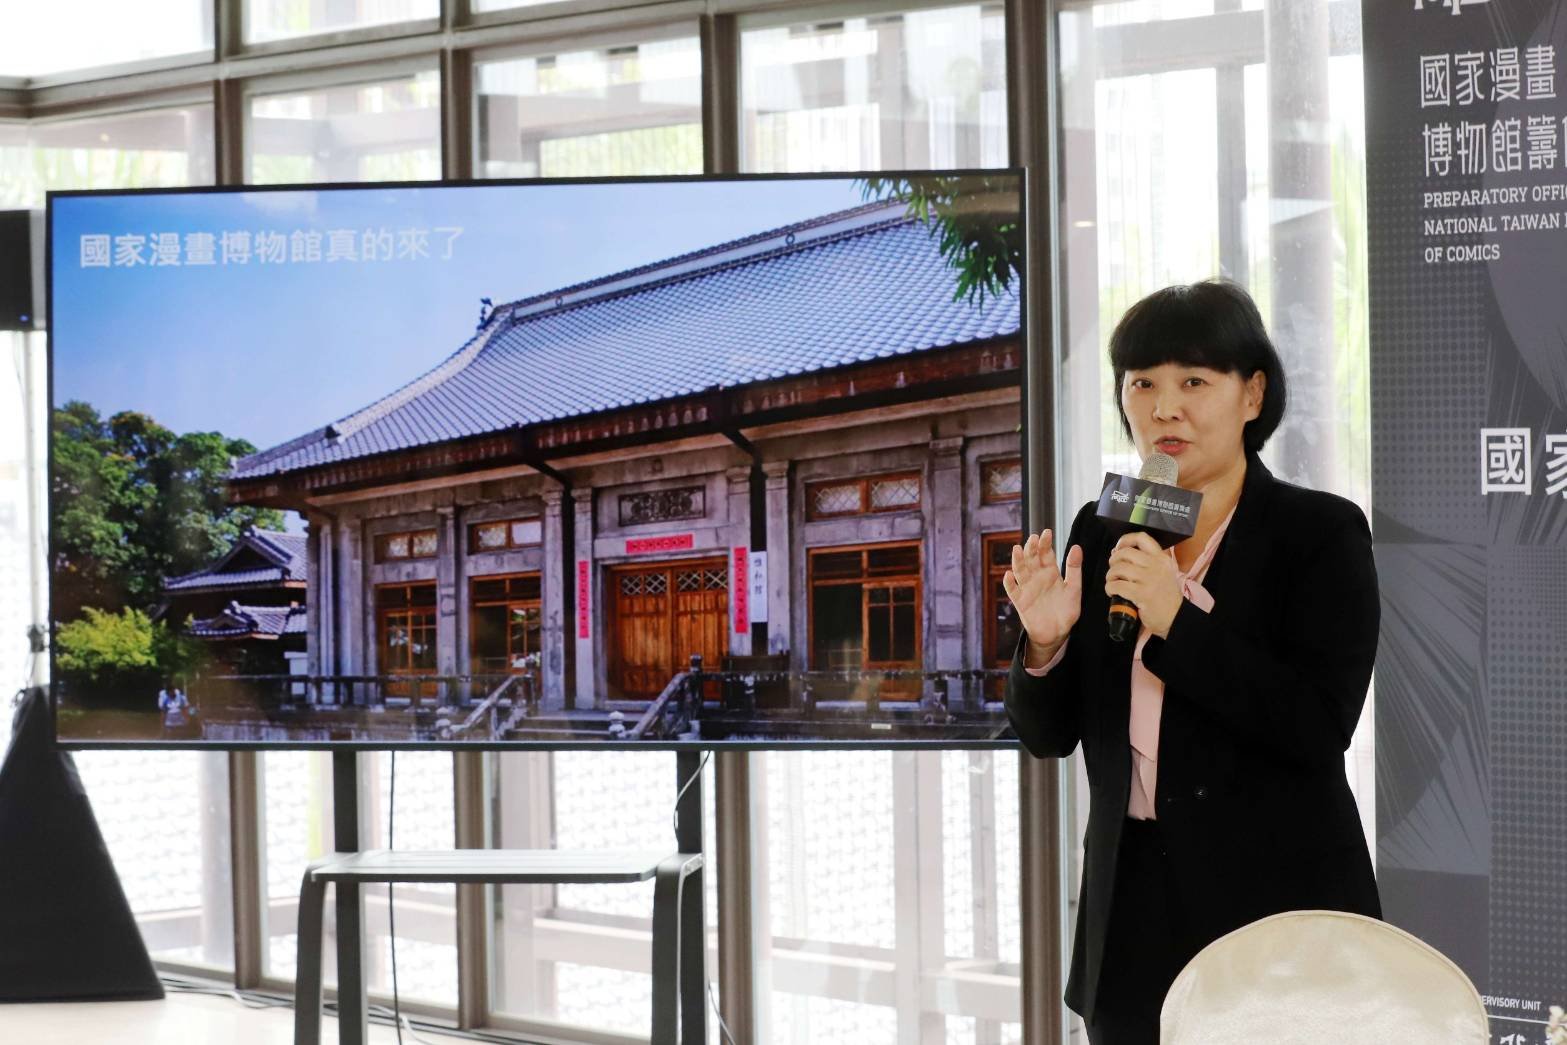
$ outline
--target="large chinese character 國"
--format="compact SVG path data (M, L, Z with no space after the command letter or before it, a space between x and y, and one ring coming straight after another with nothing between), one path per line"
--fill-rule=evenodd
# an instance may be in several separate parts
M1499 492L1533 493L1529 467L1531 434L1528 428L1482 428L1481 433L1483 474L1482 495Z
M1447 53L1437 55L1422 55L1420 59L1420 81L1421 107L1448 106L1450 102L1450 57Z
M108 234L87 234L80 236L80 267L110 267L110 238Z

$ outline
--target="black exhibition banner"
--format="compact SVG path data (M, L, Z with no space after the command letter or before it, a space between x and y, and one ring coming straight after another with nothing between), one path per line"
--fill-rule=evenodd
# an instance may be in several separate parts
M1514 1045L1567 1042L1560 1006L1567 1006L1567 467L1567 90L1561 63L1567 51L1567 4L1557 0L1365 0L1362 9L1366 102L1374 522L1383 610L1376 690L1378 876L1387 917L1451 956L1476 983L1491 1014L1492 1042Z

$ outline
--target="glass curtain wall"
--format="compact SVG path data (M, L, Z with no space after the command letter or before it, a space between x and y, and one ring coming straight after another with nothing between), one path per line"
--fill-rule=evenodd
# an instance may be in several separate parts
M265 81L251 85L246 102L246 167L252 184L433 179L440 177L439 78L434 69L390 75L373 71L363 81L311 88L279 90ZM274 978L291 979L295 973L297 902L301 874L307 862L332 850L332 766L330 753L267 751L260 755L266 901L263 911L265 973ZM455 889L448 885L395 886L399 992L412 999L452 1005L456 997ZM396 760L395 848L450 848L455 841L452 755L445 752L404 752ZM361 753L361 843L365 848L386 847L392 762L388 752ZM389 993L392 985L387 886L364 887L368 990ZM333 978L331 926L329 922L326 963L329 983Z
M1063 518L1097 494L1103 471L1136 468L1136 454L1118 424L1105 348L1110 331L1128 305L1164 285L1222 275L1247 285L1285 362L1290 384L1289 413L1261 456L1280 478L1342 494L1369 512L1368 347L1363 128L1358 0L1302 5L1273 0L1130 0L1066 5L1058 13L1061 176L1058 192L1066 437ZM1372 695L1345 759L1374 855ZM1078 776L1076 829L1079 840L1086 821L1087 781ZM1074 909L1079 870L1068 878Z
M873 752L758 752L763 765L753 818L766 835L759 850L771 947L762 975L757 1033L773 1043L936 1041L979 1044L1019 1041L1017 756L1013 751ZM748 172L1003 166L1008 162L1004 14L1001 4L975 4L864 14L849 7L821 21L741 20L741 163Z
M227 756L222 753L102 751L77 753L74 757L136 919L155 958L183 963L232 968L233 948ZM190 103L54 121L0 124L0 208L41 208L47 190L128 188L211 183L213 168L212 107ZM3 463L19 457L22 411L0 410L6 419L0 463L0 544L26 563L20 532L26 517L23 473ZM26 598L7 601L3 608L5 692L9 695L24 679ZM4 334L11 366L1 382L0 403L22 396L16 372L26 343L40 362L44 357L43 335ZM114 404L88 404L105 423L113 413ZM124 606L124 617L150 612L149 606ZM148 829L153 822L180 824L178 831ZM19 583L0 590L25 593L29 586Z

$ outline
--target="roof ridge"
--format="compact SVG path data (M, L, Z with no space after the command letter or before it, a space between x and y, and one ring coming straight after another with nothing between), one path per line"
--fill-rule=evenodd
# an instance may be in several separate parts
M919 219L904 214L873 223L846 228L803 243L787 243L772 249L719 261L707 266L672 273L662 278L648 280L567 302L521 316L510 316L507 326L512 327L526 322L566 313L575 309L631 296L647 291L707 277L717 273L742 268L790 254L801 253L806 250L826 246L900 226L919 224Z
M877 210L904 204L898 200L878 200L750 234L584 281L503 303L496 310L521 308L607 284L646 274L661 268L687 263L701 257L724 253L749 245L797 232L830 224Z
M435 367L371 404L326 426L323 431L329 445L334 440L348 437L463 369L478 355L501 326L496 320L500 310L493 311L476 333L457 350Z
M261 552L274 561L275 566L283 568L292 562L295 556L290 550L280 546L267 532L253 528L241 535L224 561L232 557L239 547L246 544Z
M272 447L235 459L230 470L231 474L244 472L287 455L306 446L311 445L323 438L329 426L321 426Z
M239 550L248 545L268 559L270 564L263 568L281 570L286 577L297 556L293 552L274 543L266 534L278 534L284 536L301 536L288 534L284 531L266 531L254 527L240 534L223 554L214 561L197 570L164 579L161 586L165 588L200 576L220 576L219 571L231 562Z

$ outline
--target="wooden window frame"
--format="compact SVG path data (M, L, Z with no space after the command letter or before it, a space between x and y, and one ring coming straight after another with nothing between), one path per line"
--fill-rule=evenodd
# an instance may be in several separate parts
M468 539L467 550L469 555L492 553L524 548L541 547L543 543L543 517L536 515L477 521L468 524ZM480 527L502 525L506 526L506 543L496 547L480 547L477 538L477 532ZM513 527L515 523L533 521L539 522L540 536L538 541L522 543L513 540Z
M376 564L395 563L424 560L437 558L439 554L439 531L433 527L423 527L415 529L395 531L376 535L374 539L375 559ZM413 555L413 545L415 537L424 534L429 534L435 537L436 551L427 555ZM390 556L387 552L387 547L390 541L399 537L407 537L409 541L410 554L406 556Z
M414 613L428 611L431 618L432 634L438 634L438 623L439 611L438 602L433 602L428 606L417 606L409 605L398 607L384 607L380 604L382 591L407 588L410 592L415 588L429 588L434 594L436 587L435 581L414 581L379 584L374 586L376 623L375 645L377 662L376 673L383 676L396 675L434 675L438 673L439 654L437 649L437 664L427 669L409 667L389 670L391 666L383 662L383 655L386 650L385 638L388 626L388 618L395 615L410 616Z
M904 470L861 477L815 480L808 482L805 488L806 516L809 521L918 510L923 507L924 486L923 477L919 470ZM916 484L916 498L912 503L886 507L873 507L870 503L870 483L899 479L913 479ZM848 486L857 484L859 489L859 508L838 512L818 512L815 507L815 491L823 487L834 486Z
M991 459L980 461L980 499L982 504L1002 504L1019 502L1022 498L1022 492L1021 487L1017 492L1010 494L991 496L988 491L988 485L985 480L986 473L989 469L1015 463L1021 472L1022 466L1021 454L1016 456Z
M541 615L540 639L542 648L542 613L544 602L543 581L541 572L536 570L502 574L474 576L469 578L469 594L468 617L470 669L477 675L478 654L476 648L478 633L475 620L475 612L482 607L502 606L509 608L513 606L536 607ZM540 583L540 593L537 599L504 598L499 600L487 599L481 600L477 594L477 586L484 582L507 581L532 578ZM507 640L507 662L506 673L514 675L525 674L524 669L515 668L512 664L512 652L510 648L510 635L508 629Z
M1021 534L1018 530L980 534L984 590L983 608L984 616L983 661L987 667L1009 667L1012 656L997 661L992 655L995 649L997 620L1001 602L995 595L995 587L1011 565L993 566L990 559L991 548L999 544L1009 547L1020 543Z
M914 638L913 667L917 670L923 663L923 628L925 615L923 597L924 541L892 541L807 548L806 590L807 630L807 664L811 670L826 670L816 663L816 623L814 609L814 598L818 583L815 577L815 560L820 555L859 552L863 555L870 551L914 547L919 555L910 583L899 576L879 576L871 574L862 557L862 573L856 578L835 577L819 581L821 586L858 585L862 590L861 611L862 670L880 670L905 666L896 662L871 662L869 658L869 604L863 596L868 587L912 586L917 614Z

